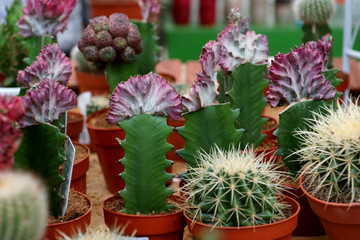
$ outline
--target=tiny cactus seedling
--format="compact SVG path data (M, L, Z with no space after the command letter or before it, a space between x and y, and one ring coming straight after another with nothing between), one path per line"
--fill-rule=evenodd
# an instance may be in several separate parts
M0 239L7 240L40 240L44 233L46 226L48 214L47 209L47 197L45 187L41 184L39 180L29 174L12 172L1 172L0 177Z
M284 210L288 207L286 205L278 201L279 195L285 187L281 183L285 178L286 174L273 168L271 164L263 161L263 154L258 156L252 149L247 148L243 151L237 148L233 148L228 151L223 151L218 148L214 148L210 153L199 152L198 156L199 160L199 165L195 168L190 167L185 177L186 184L183 188L188 189L189 193L188 203L189 207L187 211L194 221L198 221L207 224L220 227L233 227L252 226L271 223L285 218Z
M325 114L320 112L313 112L314 115L312 119L308 119L308 123L312 126L311 130L299 130L297 133L303 147L294 153L299 155L299 160L304 164L303 171L304 179L310 183L309 193L313 195L322 196L327 202L345 202L349 203L358 202L360 198L360 156L359 152L360 144L360 109L357 104L358 99L354 104L351 100L347 107L341 106L339 102L337 106L330 106L325 108Z

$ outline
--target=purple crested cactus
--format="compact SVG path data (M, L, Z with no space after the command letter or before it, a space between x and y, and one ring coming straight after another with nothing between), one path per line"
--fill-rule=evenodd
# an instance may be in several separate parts
M18 97L7 95L0 95L0 170L9 169L11 168L14 161L14 154L20 144L20 140L22 136L21 130L15 126L15 122L17 121L24 115L25 111L24 105L20 98Z
M24 116L19 122L21 127L25 127L42 123L50 123L55 120L58 120L60 115L73 108L76 104L76 95L73 91L62 85L57 82L50 79L43 79L36 88L29 90L23 98L23 103L24 101L26 111Z
M45 78L57 81L62 84L66 85L71 75L71 65L70 60L66 57L65 53L62 52L57 44L53 44L47 46L42 49L37 57L35 62L24 70L18 72L17 81L27 88L35 87L40 82Z
M146 75L130 77L128 81L120 83L113 92L110 102L110 108L107 120L110 123L115 123L139 114L144 113L163 116L167 115L175 120L179 119L182 113L182 108L180 95L175 90L170 83L157 74L151 73Z
M216 90L218 88L217 75L216 67L219 61L220 53L220 46L217 42L213 41L210 41L206 44L205 44L203 48L200 56L200 60L199 60L202 70L203 71L198 74L198 78L202 80L202 81L206 81L205 78L209 78L214 82Z
M143 19L143 22L154 23L156 23L158 19L159 14L161 9L161 5L158 0L139 0L139 6L140 6Z
M300 48L296 48L289 53L285 54L277 54L271 64L269 71L269 80L270 78L269 90L267 93L267 102L273 107L274 107L310 99L317 100L325 100L332 99L335 95L336 91L329 81L324 76L322 73L322 67L323 63L322 58L322 54L316 49L311 48L307 46L301 46Z
M31 37L50 35L55 36L58 32L62 32L65 30L71 13L75 7L76 3L76 0L26 0L26 6L23 10L24 15L20 18L18 22L19 32L20 35L26 38Z
M242 18L241 16L240 9L238 8L233 8L230 10L230 14L228 16L228 23L227 27L233 26L236 25L239 29L242 34L245 34L249 29L249 23L247 18Z
M311 49L316 49L321 52L323 61L322 70L327 70L327 67L330 60L330 56L332 48L333 42L333 37L329 34L325 34L320 40L316 42L314 41L310 41L306 43L306 47L313 48Z

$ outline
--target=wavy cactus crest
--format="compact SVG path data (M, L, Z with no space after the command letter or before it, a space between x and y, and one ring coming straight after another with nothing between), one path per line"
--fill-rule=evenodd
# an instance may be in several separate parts
M76 5L76 0L26 0L26 6L23 10L23 17L20 18L18 22L19 32L20 35L26 38L39 36L50 35L54 36L59 32L63 32L66 27L71 13Z
M360 109L357 104L359 99L354 103L349 100L349 105L345 108L338 103L337 107L331 106L325 108L325 113L313 112L314 119L308 119L308 123L312 125L311 131L306 130L298 131L297 135L304 147L294 153L300 155L299 160L304 164L303 171L305 179L304 180L309 182L311 187L309 191L312 195L317 193L321 196L326 196L326 201L335 202L345 202L350 203L357 202L360 197L360 161L359 163L360 156L359 152L360 144Z
M302 20L306 23L313 24L325 24L331 17L335 11L336 7L335 0L296 0L294 4L294 11L298 18Z
M323 64L321 51L304 46L299 47L301 48L296 48L289 53L285 54L277 54L271 64L269 71L269 77L270 81L269 90L267 93L267 102L273 107L274 107L310 99L317 100L328 100L333 98L336 92L334 88L328 80L322 75L322 66Z
M159 14L161 9L161 5L158 0L139 0L139 2L138 2L141 9L143 20L143 22L156 23L158 19Z
M24 70L18 72L17 81L27 88L36 87L42 80L47 79L53 80L65 85L67 84L72 72L71 71L71 65L70 60L66 57L65 53L62 52L57 44L53 44L47 46L42 49L37 57L35 62Z
M238 66L247 62L260 65L267 63L269 53L268 40L265 35L257 34L253 31L248 31L244 34L241 29L238 25L228 25L218 36L218 41L222 46L220 56L219 64L225 72L230 72Z
M316 49L321 52L323 61L322 70L323 71L327 70L327 67L330 60L332 47L333 43L333 37L329 34L325 34L320 40L316 42L314 41L310 41L306 43L306 47L313 48L311 49Z
M176 120L181 116L182 110L180 95L176 93L175 89L164 79L158 75L153 73L146 74L148 75L130 77L128 81L120 83L116 88L111 98L109 114L106 120L110 123L116 123L123 120L142 113L146 113L154 115L161 115L159 116L167 115Z
M210 41L206 44L205 44L202 50L199 61L202 69L202 72L199 73L198 76L202 81L209 81L205 78L210 78L212 82L214 82L216 90L218 88L217 75L216 67L219 61L220 53L220 46L217 42L213 41Z
M22 135L21 130L15 127L15 122L17 121L24 115L25 111L24 105L19 97L10 96L6 95L0 95L0 170L6 169L10 169L14 161L14 155L19 146Z
M73 108L76 104L76 94L65 86L61 85L57 82L49 79L45 79L40 82L37 88L29 90L23 98L23 101L25 105L26 112L23 118L19 122L21 127L25 127L42 123L50 123L54 121L54 120L58 120L60 115L64 113L68 110Z
M188 200L189 206L187 212L195 220L207 224L215 226L231 227L252 226L274 222L285 218L284 210L288 207L277 200L281 192L285 187L281 184L286 173L278 171L268 162L263 161L264 154L257 156L252 149L247 148L243 151L236 148L224 152L218 148L214 148L210 153L199 153L199 166L195 168L190 167L188 173L185 177L187 184L184 188L189 190L190 195Z
M240 9L238 8L233 8L230 10L230 14L228 16L228 25L226 26L231 26L235 25L239 28L241 33L244 34L249 30L249 22L247 18L242 18L241 16Z

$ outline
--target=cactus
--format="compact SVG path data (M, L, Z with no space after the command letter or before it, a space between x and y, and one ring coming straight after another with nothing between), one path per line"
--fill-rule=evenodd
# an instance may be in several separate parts
M25 239L30 240L40 240L44 233L46 226L48 214L47 213L47 198L45 189L38 179L29 174L12 172L5 172L0 174L0 239L8 240L21 240Z
M109 96L103 95L96 95L91 98L89 103L86 106L86 110L87 116L95 112L109 107Z
M135 239L137 238L133 238L135 234L130 235L132 236L126 236L124 232L125 228L121 228L120 230L116 231L111 231L107 229L106 230L102 229L98 229L94 230L90 229L84 234L80 234L76 236L71 237L67 236L63 236L63 240L112 240L127 240Z
M167 143L167 137L174 130L167 125L167 115L176 120L180 117L182 110L180 97L166 80L155 74L151 73L144 76L131 77L127 82L120 83L111 97L109 114L106 120L110 123L117 123L125 131L125 139L120 144L125 153L124 158L119 161L124 167L124 172L120 174L125 183L125 189L119 192L120 195L125 201L124 213L133 214L141 213L146 214L153 212L167 211L174 206L166 204L166 200L174 191L165 187L165 183L173 177L173 174L166 173L165 169L173 163L165 158L166 154L171 150L171 145Z
M198 167L188 169L188 174L184 177L187 183L184 188L188 189L189 193L187 214L193 218L193 220L218 227L233 227L252 226L271 223L285 218L284 210L289 207L278 201L279 194L285 188L281 183L286 175L284 172L278 171L268 162L263 161L264 154L257 156L253 150L246 147L244 151L234 147L228 151L223 151L216 147L209 153L200 151L198 155L199 161Z
M309 183L309 193L326 197L326 201L331 202L343 202L352 203L357 202L360 197L360 165L359 161L360 155L358 150L360 146L360 125L359 127L360 111L357 99L354 104L351 100L346 108L338 102L337 106L329 106L324 109L325 114L318 111L313 112L313 118L307 121L312 127L311 131L303 130L297 131L297 136L303 146L296 153L304 166L303 169L304 180Z

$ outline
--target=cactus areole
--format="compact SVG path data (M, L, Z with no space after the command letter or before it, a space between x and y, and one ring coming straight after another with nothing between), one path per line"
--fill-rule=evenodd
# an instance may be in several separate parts
M123 158L119 161L124 167L124 172L120 175L125 183L125 189L119 192L120 196L124 199L125 203L124 213L135 214L139 212L143 214L147 214L153 212L168 211L172 206L167 205L166 200L174 191L165 187L166 182L174 176L164 171L173 163L166 159L166 154L171 150L172 146L167 143L167 137L174 130L167 125L167 115L174 119L178 119L181 115L182 111L181 99L172 86L166 80L155 74L151 73L144 76L131 77L128 81L120 83L115 90L111 98L109 114L106 120L110 123L117 123L125 131L125 140L121 141L120 144L125 153Z

